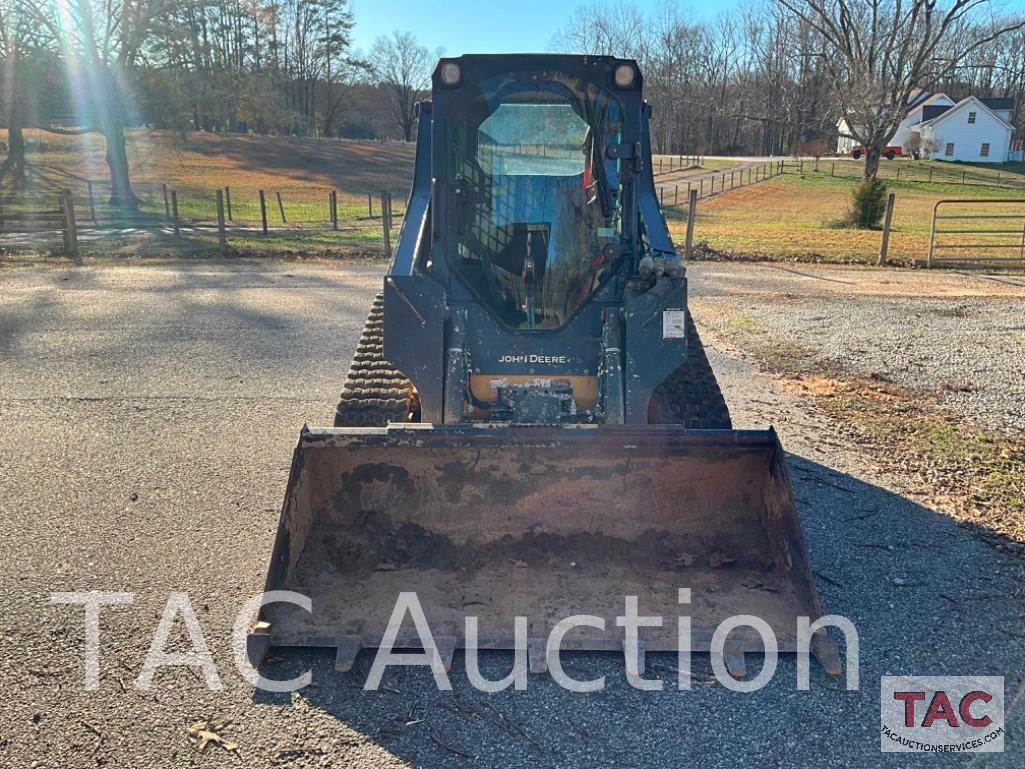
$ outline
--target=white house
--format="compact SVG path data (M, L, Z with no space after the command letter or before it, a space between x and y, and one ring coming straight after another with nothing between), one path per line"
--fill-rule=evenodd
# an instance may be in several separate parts
M899 125L895 133L887 143L887 146L904 148L910 138L912 127L922 122L924 110L929 107L945 106L949 107L954 105L954 101L942 93L932 94L921 89L916 89L909 99L910 110L908 115ZM850 129L846 120L841 118L837 125L839 135L837 153L845 155L850 154L859 143L850 136Z
M1013 104L1012 99L982 99L971 96L933 115L926 115L926 119L911 129L920 134L923 147L931 147L930 157L942 161L955 161L1003 163L1009 159L1013 127L1009 121Z
M897 146L903 148L908 145L914 128L924 121L926 115L937 110L941 111L954 105L954 101L942 93L930 95L926 93L926 98L922 100L910 111L908 115L899 125L894 135L888 142L888 146Z
M922 90L914 92L909 102L913 107L887 143L887 147L900 147L905 153L911 144L933 148L931 156L938 160L982 162L1006 162L1009 158L1013 126L1009 123L1014 104L1011 98L986 98L968 97L957 104L944 93L930 94ZM840 136L837 150L839 154L850 154L858 144L851 136L847 122L842 118L837 125Z

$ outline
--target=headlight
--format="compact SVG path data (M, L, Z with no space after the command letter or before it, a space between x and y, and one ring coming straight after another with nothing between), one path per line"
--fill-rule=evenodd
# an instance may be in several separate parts
M459 83L461 75L460 66L454 62L447 62L441 66L440 74L440 78L443 84L447 86L453 86Z
M631 87L634 83L636 75L636 70L631 64L622 64L617 66L614 72L614 82L617 87L625 89Z

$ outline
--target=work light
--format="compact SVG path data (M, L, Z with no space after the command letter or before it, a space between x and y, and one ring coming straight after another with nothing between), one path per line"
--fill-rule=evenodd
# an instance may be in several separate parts
M448 86L453 86L459 83L461 75L460 66L454 62L447 62L441 66L440 75L442 83Z
M617 66L614 72L614 82L617 87L622 88L628 88L633 85L636 76L636 72L633 66L629 64L622 64Z

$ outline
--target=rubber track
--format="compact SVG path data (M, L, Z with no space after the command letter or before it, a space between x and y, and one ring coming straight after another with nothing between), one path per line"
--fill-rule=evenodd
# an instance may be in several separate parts
M712 370L699 335L689 311L687 321L688 356L686 361L655 389L649 409L649 423L668 424L680 424L693 429L732 429L731 418L720 388Z
M383 294L375 297L344 384L334 421L334 426L385 426L390 422L406 422L418 416L419 406L412 383L400 372L394 369L383 355Z

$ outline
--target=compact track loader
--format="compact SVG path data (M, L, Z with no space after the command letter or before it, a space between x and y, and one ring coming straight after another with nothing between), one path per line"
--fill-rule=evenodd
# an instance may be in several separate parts
M640 629L645 650L677 651L677 615L691 616L693 650L708 650L713 631L729 615L756 615L773 628L781 651L796 649L797 616L820 617L821 610L795 508L784 455L774 431L736 431L688 310L685 267L673 248L656 194L641 72L631 59L562 55L484 55L442 59L434 70L431 101L420 104L414 180L397 249L356 350L332 428L304 428L295 453L266 588L293 590L312 598L312 613L284 603L266 605L249 639L256 659L270 646L325 646L337 649L337 669L348 669L358 649L378 647L399 592L415 591L446 663L464 642L464 617L478 616L481 648L512 648L514 617L527 616L531 669L544 670L542 646L554 624L571 615L598 615L606 629L578 628L565 637L563 649L621 650L624 596L637 595L642 614L664 616L663 626ZM724 657L731 673L742 674L745 649L761 651L761 639L747 627L732 633ZM828 670L840 672L835 645L820 631L811 648ZM679 588L691 588L691 602L680 604ZM411 633L398 643L419 644Z

